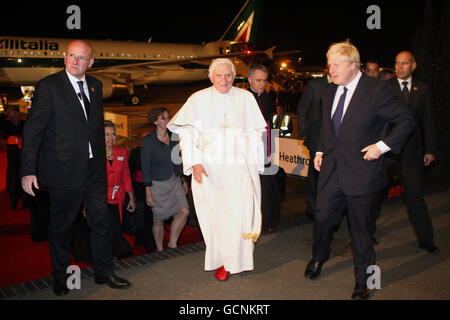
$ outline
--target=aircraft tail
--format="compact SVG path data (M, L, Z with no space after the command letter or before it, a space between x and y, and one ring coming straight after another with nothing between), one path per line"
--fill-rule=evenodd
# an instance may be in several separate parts
M263 0L247 0L246 2L222 36L220 40L225 40L235 42L245 42L252 43L256 42L256 38L257 24L259 21L262 10L262 6Z

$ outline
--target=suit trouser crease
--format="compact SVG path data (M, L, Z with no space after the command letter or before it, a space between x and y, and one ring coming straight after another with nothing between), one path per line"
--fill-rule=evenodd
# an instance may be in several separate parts
M348 219L354 257L355 279L356 283L365 284L368 277L367 269L370 265L374 265L376 258L372 240L374 220L378 197L378 193L362 196L349 196L344 194L340 185L338 175L336 169L334 169L326 184L318 193L318 203L319 209L315 217L314 230L313 259L318 262L324 262L329 259L330 253L330 244L334 230L341 220L346 208L348 213Z
M70 264L70 248L72 236L73 225L83 205L85 206L87 222L90 229L89 238L91 247L94 271L97 278L103 278L108 276L113 273L113 247L111 221L107 209L106 186L100 183L98 176L95 171L90 160L88 175L85 183L82 188L75 190L65 190L49 188L50 200L49 248L53 267L53 276L55 280L60 280L64 279L69 275L65 272Z
M388 185L381 196L380 203L377 209L377 219L381 212L381 202L388 195L390 183L397 172L400 183L404 188L403 198L409 214L410 221L418 240L419 244L426 247L434 245L434 235L432 223L424 197L424 192L423 188L424 182L423 163L414 164L404 163L403 161L389 158L385 158L383 168L386 181Z

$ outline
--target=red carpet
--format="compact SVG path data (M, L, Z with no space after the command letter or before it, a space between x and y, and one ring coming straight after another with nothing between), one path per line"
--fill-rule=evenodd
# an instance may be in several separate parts
M30 229L30 211L26 209L22 209L14 210L10 209L10 203L9 198L5 190L6 164L6 154L5 149L0 147L0 287L3 287L36 279L51 276L52 269L48 247L48 242L35 243L31 240ZM201 241L202 237L199 231L187 225L181 233L178 244L183 245L195 242ZM133 256L142 255L146 253L143 247L134 247L134 237L125 234L125 236L133 248ZM169 238L169 232L165 233L164 245L166 246ZM83 263L73 263L78 265L82 268L88 266ZM18 207L22 207L19 202Z

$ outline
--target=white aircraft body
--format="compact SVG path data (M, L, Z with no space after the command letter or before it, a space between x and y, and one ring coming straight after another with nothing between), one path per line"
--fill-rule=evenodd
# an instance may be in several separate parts
M113 94L127 89L129 96L128 103L135 104L140 103L140 98L134 94L134 86L157 84L171 84L197 81L207 79L208 69L211 59L219 57L228 57L234 60L238 75L246 75L247 67L238 57L244 55L265 53L271 55L274 47L264 52L250 52L247 48L247 44L255 39L255 23L260 13L260 8L257 4L258 0L247 0L220 40L204 44L152 43L151 39L147 42L118 41L104 40L86 40L93 46L95 61L93 67L87 72L103 82L103 98L110 98ZM0 36L0 86L32 86L45 76L61 71L64 67L64 58L68 45L72 39L62 39Z

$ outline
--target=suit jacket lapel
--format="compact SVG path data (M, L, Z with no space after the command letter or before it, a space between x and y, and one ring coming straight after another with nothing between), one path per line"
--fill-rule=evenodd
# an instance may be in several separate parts
M96 114L96 111L98 107L97 104L97 98L98 90L95 89L89 76L87 74L86 76L86 81L88 86L90 103L91 107L89 118L91 121Z
M398 82L398 79L395 77L391 79L392 84L395 89L394 89L397 96L401 99L403 99L402 97L401 88Z
M346 125L350 120L353 115L358 108L360 101L364 96L367 89L368 88L367 79L365 75L361 75L361 76L353 94L351 100L343 117L342 122L339 129L338 135L339 137L343 130L345 130Z
M82 105L73 87L73 86L68 77L65 70L61 71L62 82L61 83L63 92L66 99L70 108L82 121L86 121L86 118L83 109Z
M329 126L330 133L331 132L333 132L332 129L331 112L334 100L335 95L337 90L337 86L333 84L331 85L330 85L327 91L327 93L324 97L323 104L323 121L322 119L323 126Z

